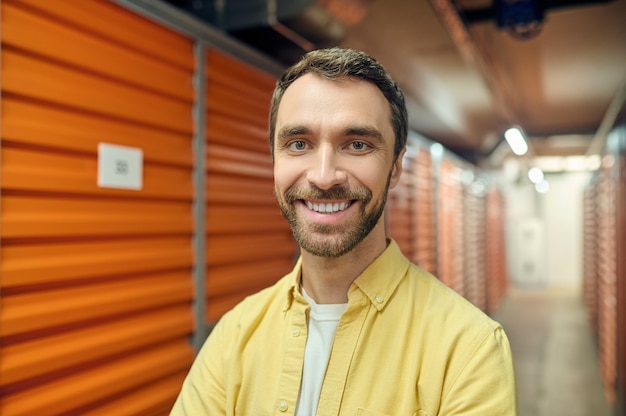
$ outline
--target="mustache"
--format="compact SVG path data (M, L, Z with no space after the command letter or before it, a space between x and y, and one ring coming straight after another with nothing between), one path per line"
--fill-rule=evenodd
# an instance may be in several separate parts
M334 187L327 189L323 189L313 186L306 188L298 188L292 187L287 190L284 195L284 198L287 203L292 203L297 200L359 200L366 203L370 201L372 197L371 191L364 187L353 187L349 188L341 187Z

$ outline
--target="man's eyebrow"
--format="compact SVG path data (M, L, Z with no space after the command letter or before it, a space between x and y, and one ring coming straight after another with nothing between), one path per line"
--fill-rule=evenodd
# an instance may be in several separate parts
M342 136L354 136L373 139L380 142L384 141L382 133L374 127L370 126L349 126L342 131ZM295 136L311 134L311 129L305 126L299 125L286 125L279 130L277 134L277 140L283 140Z
M346 136L358 136L367 138L371 138L376 140L382 142L384 141L382 133L377 129L373 127L369 126L352 126L344 129L343 134Z
M300 135L308 134L310 133L310 129L304 126L296 125L287 125L280 129L276 137L281 140L287 138Z

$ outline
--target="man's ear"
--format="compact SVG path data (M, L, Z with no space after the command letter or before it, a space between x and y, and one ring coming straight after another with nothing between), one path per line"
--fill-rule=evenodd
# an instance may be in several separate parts
M402 173L402 164L403 158L406 152L406 147L402 149L402 150L394 162L392 169L389 186L389 188L394 188L398 184L400 177Z

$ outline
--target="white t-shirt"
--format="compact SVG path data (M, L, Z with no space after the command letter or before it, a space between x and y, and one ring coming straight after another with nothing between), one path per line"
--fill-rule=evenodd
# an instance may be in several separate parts
M308 335L305 350L302 380L296 411L296 416L312 416L316 414L320 394L336 331L340 319L349 304L318 304L302 289L303 297L308 301L310 308L308 323Z

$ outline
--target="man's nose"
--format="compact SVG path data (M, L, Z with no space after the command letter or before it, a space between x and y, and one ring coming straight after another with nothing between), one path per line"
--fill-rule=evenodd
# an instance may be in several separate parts
M311 161L313 165L308 168L307 181L321 189L329 189L336 185L345 183L347 179L346 171L340 165L341 157L331 145L324 144L316 149L315 156Z

